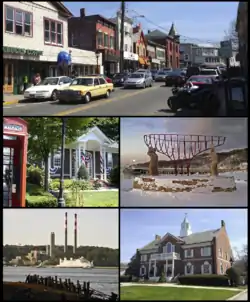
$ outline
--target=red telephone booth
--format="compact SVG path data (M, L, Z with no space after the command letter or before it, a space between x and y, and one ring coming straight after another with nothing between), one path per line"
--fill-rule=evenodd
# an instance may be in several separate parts
M3 126L3 207L25 207L26 185L26 176L27 154L28 139L27 122L20 118L10 117L4 117Z

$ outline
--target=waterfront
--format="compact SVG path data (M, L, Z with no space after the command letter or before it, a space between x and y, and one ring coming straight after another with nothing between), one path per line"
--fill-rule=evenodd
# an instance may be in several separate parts
M25 282L26 276L29 274L33 275L37 274L44 277L49 276L58 276L58 278L62 278L64 280L65 278L70 279L75 283L78 279L81 282L85 281L90 283L91 288L95 289L109 295L111 292L118 293L119 283L118 285L119 277L119 268L110 269L92 268L94 269L66 268L46 268L24 267L4 267L3 274L3 281L18 282Z

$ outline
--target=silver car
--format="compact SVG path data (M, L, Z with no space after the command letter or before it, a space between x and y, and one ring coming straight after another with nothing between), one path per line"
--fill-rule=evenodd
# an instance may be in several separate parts
M155 80L156 82L159 81L157 82L163 81L164 82L166 77L168 74L168 72L162 71L158 71L157 75L156 73L155 76Z
M153 80L152 75L148 73L137 72L132 74L131 74L129 78L124 82L124 89L129 88L141 88L152 87L153 83Z

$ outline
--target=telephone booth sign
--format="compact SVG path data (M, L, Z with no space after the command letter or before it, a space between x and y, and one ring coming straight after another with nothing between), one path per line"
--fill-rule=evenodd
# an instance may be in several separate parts
M27 154L28 139L27 122L20 118L5 118L4 116L3 123L3 207L25 207L26 185L26 176Z

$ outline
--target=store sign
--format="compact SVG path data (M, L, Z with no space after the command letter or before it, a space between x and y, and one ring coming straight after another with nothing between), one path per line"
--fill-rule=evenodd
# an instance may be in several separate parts
M39 56L43 55L43 51L39 51L35 50L21 48L11 47L3 46L3 53L14 54L24 55L35 56Z
M23 127L18 125L10 124L4 124L3 126L4 130L20 131L23 131Z

